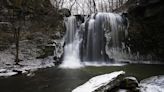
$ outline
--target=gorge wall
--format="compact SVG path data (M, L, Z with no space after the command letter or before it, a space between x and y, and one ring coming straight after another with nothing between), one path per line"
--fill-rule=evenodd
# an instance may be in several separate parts
M164 12L164 2L161 0L129 0L126 5L127 8L128 6L128 11L129 27L129 38L127 42L133 53L134 52L139 52L141 56L142 55L148 55L147 59L152 59L150 58L157 60L164 60L164 40L163 42L164 36L164 30L163 32L164 26Z

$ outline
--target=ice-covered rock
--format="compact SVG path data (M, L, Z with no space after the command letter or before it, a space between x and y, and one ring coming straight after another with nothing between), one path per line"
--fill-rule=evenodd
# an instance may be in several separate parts
M114 72L107 74L101 75L91 78L89 81L82 85L74 89L72 92L102 92L112 89L114 86L119 85L120 82L123 78L125 74L125 72L123 71L116 71L118 72Z
M145 79L140 82L140 88L141 92L164 92L164 76L156 76L152 77Z

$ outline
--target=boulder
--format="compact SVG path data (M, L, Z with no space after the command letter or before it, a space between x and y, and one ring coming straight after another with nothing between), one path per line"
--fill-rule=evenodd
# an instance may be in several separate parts
M138 88L139 83L138 85L138 80L134 77L126 77L122 80L124 81L121 81L120 85L111 91L111 92L115 91L114 92L139 92L139 86ZM121 90L122 91L120 91L120 90Z
M138 80L134 77L125 77L122 82L121 81L120 87L124 89L133 89L137 87L138 87Z
M113 72L108 74L100 75L92 78L87 82L80 86L74 89L72 92L105 92L113 88L118 85L119 85L120 81L122 81L124 77L125 73L124 71L116 71L118 72Z
M71 14L70 10L66 8L63 8L59 10L59 14L64 17L69 17Z

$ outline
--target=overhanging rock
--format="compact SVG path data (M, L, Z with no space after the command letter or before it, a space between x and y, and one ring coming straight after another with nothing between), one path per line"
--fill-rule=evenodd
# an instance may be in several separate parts
M113 72L108 74L100 75L92 78L87 82L80 86L74 89L72 92L104 92L113 88L116 86L118 86L120 82L121 81L123 80L125 73L124 71L116 71L118 72Z

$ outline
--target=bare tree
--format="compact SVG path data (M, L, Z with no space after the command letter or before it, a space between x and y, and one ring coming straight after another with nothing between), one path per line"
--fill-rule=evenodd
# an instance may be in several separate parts
M20 6L21 8L22 0L15 0L14 4L13 8L14 6L13 13L13 17L14 20L12 24L13 26L14 32L15 42L16 48L15 61L16 65L18 65L20 60L19 57L19 44L20 36L21 24L22 12ZM17 21L19 22L17 23L16 21ZM16 14L14 14L15 13L16 11ZM15 19L19 19L17 20Z
M71 12L74 5L76 2L76 0L75 0L71 6L70 5L70 10Z
M16 52L15 59L16 65L18 65L20 60L19 57L19 47L20 33L20 27L16 28L14 30L14 35L16 48Z
M93 1L94 13L98 12L97 11L95 0L91 0Z
M88 6L90 11L90 15L91 14L93 13L92 8L92 2L93 1L89 0Z
M60 8L62 8L65 0L60 0Z

